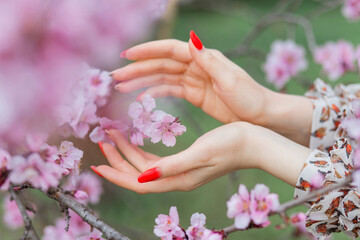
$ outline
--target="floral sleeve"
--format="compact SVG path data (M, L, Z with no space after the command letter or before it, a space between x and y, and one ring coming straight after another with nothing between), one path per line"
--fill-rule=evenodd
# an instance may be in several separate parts
M321 178L320 186L326 186L338 183L344 180L346 176L350 174L354 168L353 157L353 148L357 147L359 143L348 135L345 127L343 125L341 121L354 117L354 113L351 102L355 99L360 98L360 84L355 84L346 86L340 85L333 89L318 78L312 87L305 95L311 99L314 107L310 143L310 148L314 150L306 160L297 182L294 194L295 198L303 197L320 185L315 180ZM356 238L360 236L360 191L355 188L344 187L330 192L306 203L309 208L307 215L306 226L309 232L319 239L324 239L333 232L338 232L342 231L352 238Z

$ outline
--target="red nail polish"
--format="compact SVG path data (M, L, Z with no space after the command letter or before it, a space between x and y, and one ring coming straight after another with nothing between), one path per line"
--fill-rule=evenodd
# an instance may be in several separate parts
M140 93L137 97L136 100L136 101L140 101L141 97L143 96L145 92Z
M96 170L96 166L91 166L91 169L99 176L103 178L105 178Z
M103 149L103 142L99 141L98 144L104 156L106 157L106 155Z
M121 59L122 58L126 58L126 54L127 50L126 50L124 51L120 54Z
M157 168L153 168L148 170L144 172L138 177L138 181L139 183L143 183L151 181L153 181L160 178L161 176L160 170L157 166Z
M203 45L201 41L198 37L194 32L195 31L191 30L190 35L191 40L195 47L199 50L201 50L203 47Z

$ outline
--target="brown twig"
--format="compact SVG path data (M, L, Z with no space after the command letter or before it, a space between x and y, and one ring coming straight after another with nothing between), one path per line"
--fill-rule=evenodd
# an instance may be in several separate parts
M13 200L15 201L21 213L25 226L25 231L22 237L21 236L21 240L25 240L29 239L34 240L40 240L32 224L32 222L29 216L26 211L26 208L21 199L18 192L14 190L12 184L9 188L9 191Z
M73 210L77 214L86 222L97 229L105 235L106 239L111 240L129 240L129 238L118 232L114 229L105 223L93 214L93 211L83 204L82 204L77 201L70 195L64 193L61 189L57 188L53 188L46 192L41 191L59 203L61 206L65 206Z

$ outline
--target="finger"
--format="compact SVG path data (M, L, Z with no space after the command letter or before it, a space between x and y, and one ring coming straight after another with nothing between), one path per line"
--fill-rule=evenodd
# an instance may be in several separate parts
M127 59L135 61L136 60L142 60L154 58L170 58L182 62L188 62L192 59L186 42L181 41L172 39L168 39L170 40L165 40L153 41L138 45L133 47L126 50L124 54Z
M148 75L150 76L140 77L126 82L122 82L117 85L116 84L116 89L120 91L121 92L126 93L134 91L139 89L142 88L151 86L164 84L177 85L182 81L183 75L184 74L172 74L158 73L160 74Z
M221 83L221 88L231 88L236 80L236 76L232 68L228 68L230 67L225 63L219 57L211 52L215 50L209 50L203 47L199 50L194 44L192 39L196 38L198 37L191 34L191 38L189 41L189 49L192 56L195 62L199 65L202 70L206 72L213 78L216 83Z
M111 74L114 80L121 81L132 79L149 75L160 73L177 74L184 73L188 67L188 64L167 58L161 58L159 59L152 59L139 61L129 64L122 68L113 71Z
M136 146L132 144L130 144L126 138L122 135L120 131L112 129L113 130L108 130L108 132L111 138L115 143L121 152L124 154L128 161L141 171L144 171L151 163L152 165L152 160L156 160L160 158L159 157L155 155L148 153L146 153Z
M143 194L150 193L155 192L153 193L166 192L173 191L186 190L183 185L182 177L178 178L170 178L164 179L159 181L142 184L138 182L138 178L139 174L135 174L123 171L120 171L105 165L101 165L96 167L96 171L106 179L115 184L121 187Z
M118 170L125 170L129 172L138 173L128 162L124 160L116 149L116 148L111 145L112 144L102 143L102 148L107 159L112 167Z
M142 183L152 181L159 179L165 179L169 177L175 176L189 172L187 171L192 171L200 168L213 166L208 159L206 153L202 151L195 150L190 147L190 148L184 151L174 155L162 158L158 161L149 167L149 169L144 172L139 176L138 181Z
M172 85L158 85L160 86L155 86L145 90L142 96L144 96L148 94L152 96L153 98L157 98L171 96L179 98L185 98L186 95L184 87L180 86Z

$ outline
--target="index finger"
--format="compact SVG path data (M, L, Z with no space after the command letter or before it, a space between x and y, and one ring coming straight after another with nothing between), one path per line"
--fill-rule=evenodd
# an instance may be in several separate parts
M142 60L154 58L170 58L182 62L188 62L192 60L187 43L178 40L172 39L152 41L135 46L128 49L121 54L129 60L135 61L136 60Z

